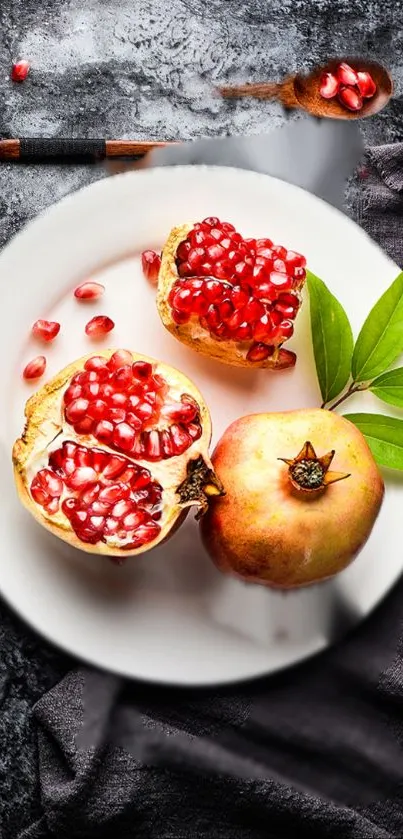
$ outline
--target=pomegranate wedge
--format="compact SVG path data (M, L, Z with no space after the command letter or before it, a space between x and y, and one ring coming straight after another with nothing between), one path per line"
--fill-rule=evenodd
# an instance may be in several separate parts
M160 543L176 528L191 507L204 512L209 496L221 494L222 488L212 469L207 453L211 435L210 417L201 395L192 382L175 369L126 350L109 350L77 360L63 370L27 402L25 431L13 448L14 474L19 495L25 506L42 525L68 543L89 552L105 554L120 560L131 554L140 553Z
M281 347L292 335L294 321L301 304L301 292L306 276L304 256L281 245L275 245L270 238L244 238L230 223L221 221L213 216L193 225L185 225L172 229L163 251L158 283L157 304L162 323L179 340L199 352L231 365L251 367L263 367L280 370L294 365L296 358L294 353Z

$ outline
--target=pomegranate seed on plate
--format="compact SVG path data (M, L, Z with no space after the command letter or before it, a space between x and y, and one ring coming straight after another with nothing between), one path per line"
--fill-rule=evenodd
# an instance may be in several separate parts
M113 330L115 325L113 321L107 316L98 315L94 317L89 321L85 327L85 332L89 337L94 338L102 337L106 334Z
M43 319L39 319L33 324L32 331L33 335L38 338L46 342L50 342L56 337L60 330L60 324L57 322L53 322Z
M99 299L103 294L105 290L105 287L97 282L88 281L78 286L74 291L74 295L77 299L84 300L92 300Z
M351 66L344 62L339 64L337 68L337 78L341 85L358 85L358 77L357 73Z
M30 63L26 60L19 60L19 61L12 63L11 76L12 81L19 82L23 82L27 78L30 68Z
M356 73L358 78L357 85L360 93L363 98L371 98L375 95L377 88L376 84L369 72L364 71L360 71Z
M322 73L320 80L319 91L322 98L327 99L331 99L336 96L339 86L339 81L334 74L329 72Z
M160 255L155 252L151 250L147 250L142 253L141 257L143 274L150 282L155 282L158 280L158 276L161 264L161 259Z
M355 112L361 110L363 103L362 97L355 88L346 86L347 87L341 87L338 94L338 98L341 104L350 110Z
M37 356L27 364L23 371L23 377L28 380L32 379L36 379L40 377L44 374L46 367L46 358L43 356Z

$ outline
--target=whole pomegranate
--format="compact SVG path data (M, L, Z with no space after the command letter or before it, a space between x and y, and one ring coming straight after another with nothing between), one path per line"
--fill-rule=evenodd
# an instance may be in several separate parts
M14 444L13 455L15 479L20 499L42 525L65 541L85 551L109 555L120 560L130 554L137 554L156 546L174 530L192 505L201 512L207 505L207 498L222 490L214 474L207 453L211 435L210 417L201 395L192 382L174 368L126 350L108 350L79 359L67 367L28 400L26 407L26 424L22 437Z
M185 225L173 229L163 249L158 281L157 305L163 324L179 340L199 352L231 365L280 369L295 366L296 354L280 347L293 335L295 318L301 305L301 291L305 278L305 257L280 245L276 245L269 239L244 239L231 223L221 221L214 216L192 225Z
M366 441L358 429L347 420L326 410L314 409L279 413L255 414L235 421L226 431L214 451L212 462L226 489L226 497L213 499L201 523L203 541L214 562L223 571L235 574L246 580L284 589L307 585L332 577L348 565L368 539L383 500L384 484Z

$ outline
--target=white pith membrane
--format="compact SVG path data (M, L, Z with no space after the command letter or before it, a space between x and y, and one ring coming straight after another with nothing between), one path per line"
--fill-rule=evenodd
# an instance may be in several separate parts
M207 502L204 486L219 490L207 453L211 435L210 417L200 394L191 381L175 369L132 352L134 365L143 362L152 365L151 377L161 376L169 386L168 393L164 387L162 405L181 405L184 394L198 410L194 425L200 424L197 439L189 439L185 449L186 437L182 437L182 453L155 460L155 448L151 447L154 459L139 457L115 448L100 441L92 434L79 433L74 426L66 421L64 395L74 376L84 369L84 364L95 356L108 360L118 351L108 350L92 354L76 361L60 373L29 400L26 407L27 422L24 433L14 446L13 455L16 484L21 499L38 521L58 536L83 550L121 558L150 549L164 539L190 506L201 511ZM180 424L160 414L145 422L137 435L168 429ZM114 366L113 374L122 369Z
M252 279L240 280L218 277L213 270L211 274L203 276L202 272L195 268L192 272L181 277L178 272L178 248L188 240L188 236L196 229L194 224L185 224L172 229L162 251L158 282L157 307L163 324L176 338L198 352L234 366L261 367L280 370L294 366L296 359L295 353L283 347L291 336L266 339L249 337L245 340L240 340L234 337L228 338L212 334L201 321L200 313L192 312L188 320L184 322L175 322L171 299L174 288L179 288L189 280L213 280L227 286L249 284L253 288ZM304 282L304 277L299 283L295 280L295 285L291 290L286 290L282 293L294 299L294 313L282 316L294 323L302 302L301 292ZM268 298L254 298L258 302L268 306L270 302Z

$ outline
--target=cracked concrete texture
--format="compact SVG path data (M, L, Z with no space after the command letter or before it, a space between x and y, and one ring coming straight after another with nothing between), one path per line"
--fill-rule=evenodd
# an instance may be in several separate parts
M212 84L223 81L231 82L279 79L289 72L310 67L335 54L367 54L388 64L395 82L395 98L384 112L361 124L367 144L402 139L403 45L400 34L403 11L403 0L388 5L374 0L168 0L41 0L2 0L0 12L0 111L2 118L1 136L118 137L171 139L264 132L284 122L282 107L273 102L221 102L212 94ZM71 662L35 636L0 603L0 835L6 839L15 839L21 826L31 820L37 798L35 766L35 739L30 714L33 703L71 666ZM61 166L57 167L5 165L0 166L0 245L4 243L28 220L56 200L104 175L102 168ZM12 84L9 78L11 61L18 56L31 61L31 75L23 85Z

